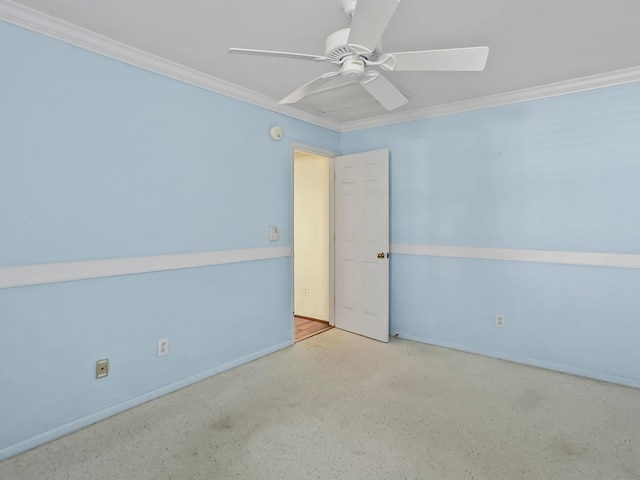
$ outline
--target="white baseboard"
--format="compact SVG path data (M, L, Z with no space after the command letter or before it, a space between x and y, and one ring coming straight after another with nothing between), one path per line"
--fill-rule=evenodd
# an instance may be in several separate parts
M640 380L633 379L591 371L534 359L489 351L483 349L471 348L466 346L413 335L400 332L393 334L402 339L416 341L422 343L478 355L509 361L515 363L536 367L563 373L630 387L636 388L640 388Z
M110 407L66 424L27 440L0 450L0 461L26 451L48 442L59 438L129 409L188 386L222 372L270 354L292 345L293 341L287 341L213 368L161 388Z

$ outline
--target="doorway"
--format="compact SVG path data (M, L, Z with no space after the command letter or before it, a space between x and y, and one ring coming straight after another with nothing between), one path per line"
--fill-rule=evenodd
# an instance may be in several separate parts
M332 158L325 155L300 149L294 149L293 154L293 296L294 330L294 341L303 340L332 328L331 271L330 263L332 246L331 238L332 204L331 192Z
M292 337L295 341L295 317L303 317L384 342L389 340L389 150L383 149L340 156L299 146L292 146L292 189L293 277L292 288L293 308Z

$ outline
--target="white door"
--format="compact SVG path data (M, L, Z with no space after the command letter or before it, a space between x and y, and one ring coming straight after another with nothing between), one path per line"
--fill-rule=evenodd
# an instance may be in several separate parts
M389 340L389 161L388 149L335 157L335 327L385 342Z

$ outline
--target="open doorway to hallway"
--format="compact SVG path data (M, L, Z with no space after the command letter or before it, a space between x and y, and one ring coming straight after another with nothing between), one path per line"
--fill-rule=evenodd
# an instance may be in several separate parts
M294 340L299 341L330 329L330 275L330 175L331 169L330 158L316 154L295 149L293 164L293 192L294 304Z

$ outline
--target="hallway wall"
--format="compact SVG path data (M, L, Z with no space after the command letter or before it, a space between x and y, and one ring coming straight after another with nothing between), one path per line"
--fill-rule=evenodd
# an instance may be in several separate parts
M329 321L329 243L330 239L329 222L329 183L330 166L328 158L296 150L294 160L294 251L295 261L294 284L294 313L298 315L319 320Z

